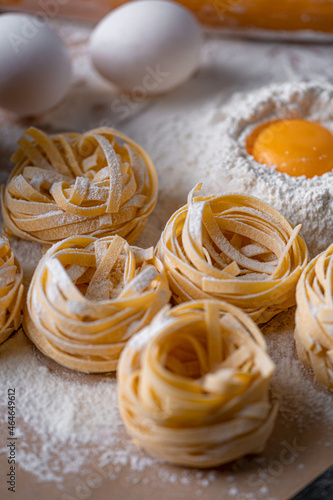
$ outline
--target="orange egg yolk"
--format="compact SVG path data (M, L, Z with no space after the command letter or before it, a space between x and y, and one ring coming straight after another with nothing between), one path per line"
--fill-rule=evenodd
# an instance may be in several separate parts
M277 171L285 173L291 176L300 176L304 175L308 178L322 175L333 170L333 134L327 129L317 123L299 119L291 119L289 120L277 120L264 123L259 126L251 133L246 142L246 148L248 153L252 155L257 162L267 165L269 167L275 167Z

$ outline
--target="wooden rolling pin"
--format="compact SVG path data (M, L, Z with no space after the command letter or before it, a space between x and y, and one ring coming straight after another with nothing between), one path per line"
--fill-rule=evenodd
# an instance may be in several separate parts
M243 0L180 0L179 2L194 12L198 18L204 25L215 28L222 28L238 30L258 29L293 32L308 30L325 33L333 33L333 0L327 0ZM0 10L17 10L37 13L42 16L51 18L60 17L96 22L113 9L126 2L126 0L0 0Z

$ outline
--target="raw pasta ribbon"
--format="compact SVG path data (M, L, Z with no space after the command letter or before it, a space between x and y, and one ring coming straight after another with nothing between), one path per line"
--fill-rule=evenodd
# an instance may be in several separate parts
M21 309L23 293L23 273L20 264L14 256L8 241L6 237L2 236L0 239L0 343L4 342L13 332L19 328L22 318Z
M50 136L35 128L29 128L18 142L19 148L12 158L16 166L2 194L2 210L5 231L9 234L14 234L24 239L36 241L47 246L70 236L86 234L98 237L117 234L127 239L130 244L134 243L146 224L147 218L156 204L158 187L157 173L149 156L140 146L123 134L115 130L107 128L100 128L81 134L67 133Z
M299 358L306 366L311 366L318 380L325 385L331 390L333 390L333 277L333 244L328 249L314 258L308 265L303 272L298 284L296 296L297 300L296 319L296 325L294 334Z
M266 322L278 313L294 305L296 285L301 273L308 261L308 251L305 243L299 234L300 225L294 229L285 218L265 203L253 197L239 194L230 194L206 197L200 194L201 184L190 192L187 205L179 209L169 220L161 236L157 249L157 254L167 269L168 278L174 301L178 303L195 299L203 299L214 298L224 300L244 310L258 323Z
M274 426L277 409L269 400L269 382L275 367L267 353L264 338L254 322L238 308L221 301L204 300L188 302L171 309L166 307L157 315L152 323L132 338L121 355L118 371L120 412L130 435L151 454L174 464L197 467L210 467L229 462L249 453L261 453Z
M132 247L120 236L112 236L99 239L89 236L74 236L52 246L41 260L35 271L28 293L24 321L25 332L42 352L62 365L81 372L106 372L116 370L119 356L125 344L132 335L149 323L156 313L169 301L170 293L162 264L153 254L153 247L145 250L136 247Z

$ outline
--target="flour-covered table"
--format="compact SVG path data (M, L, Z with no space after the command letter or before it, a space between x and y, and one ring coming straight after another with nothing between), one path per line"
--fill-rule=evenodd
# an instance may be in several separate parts
M2 499L11 498L8 456L12 445L18 465L15 478L17 499L105 500L136 499L147 497L155 499L188 499L287 500L333 463L333 395L316 382L311 372L305 369L297 359L293 339L294 309L276 316L263 328L271 355L277 366L272 386L272 396L280 405L276 426L264 453L258 456L249 456L223 467L204 471L185 469L164 464L151 458L129 441L117 410L117 388L115 375L98 376L78 374L57 365L37 351L20 330L0 348L0 495ZM235 92L257 88L267 83L298 79L324 78L333 79L332 46L328 45L254 41L207 36L203 47L201 69L188 84L168 95L149 100L144 90L127 95L120 95L115 88L101 80L92 69L87 52L87 42L91 27L71 24L54 24L69 46L73 59L73 83L70 93L61 105L44 116L18 121L4 112L0 113L0 142L1 182L5 182L11 168L9 158L22 131L32 124L46 131L82 131L99 126L114 126L129 135L148 151L157 167L160 184L158 204L138 242L143 247L156 244L162 229L171 214L186 202L187 192L198 182L204 180L214 166L205 161L207 150L219 149L208 133L215 119L215 109ZM13 248L22 263L26 288L41 254L39 245L13 238ZM8 434L8 389L15 389L15 439Z

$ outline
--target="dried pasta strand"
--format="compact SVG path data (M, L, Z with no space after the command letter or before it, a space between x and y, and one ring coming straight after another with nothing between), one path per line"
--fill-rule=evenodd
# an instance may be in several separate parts
M119 236L111 236L100 239L89 236L75 236L66 239L52 246L38 264L29 288L24 315L24 329L28 336L42 352L62 365L75 370L88 373L116 371L119 356L129 338L140 329L148 324L158 311L169 301L170 293L164 269L158 258L154 256L153 249L144 250L136 247L131 247L128 242Z
M20 327L22 319L21 308L22 308L23 288L23 273L20 264L13 254L7 238L3 235L0 239L0 344L4 342L12 333Z
M305 243L299 233L301 226L293 228L286 219L267 204L251 196L232 194L206 197L200 194L201 185L197 185L190 193L187 204L174 213L167 223L159 241L156 252L166 268L173 299L176 304L193 299L202 299L213 298L223 300L243 309L257 323L267 322L276 314L294 305L296 286L302 272L308 262L308 251Z
M328 249L315 257L304 270L298 283L296 296L297 300L296 319L296 324L294 334L298 355L303 364L312 368L318 380L325 385L331 390L333 390L333 295L332 291L333 273L333 244Z
M215 300L190 301L174 308L165 307L154 319L152 323L133 337L122 352L118 368L118 398L121 415L130 436L149 453L163 460L176 464L195 467L212 467L231 461L249 453L261 453L274 426L277 409L269 400L269 381L276 367L268 356L264 339L259 329L251 319L238 308L224 302Z
M148 216L152 211L157 201L158 183L156 170L148 154L137 144L125 135L113 129L101 128L81 134L67 133L50 136L34 128L29 128L18 142L19 150L13 155L12 160L16 164L7 184L2 191L1 208L4 221L4 231L9 235L14 234L24 239L36 241L47 246L73 235L90 235L98 237L118 234L133 244L143 229Z

